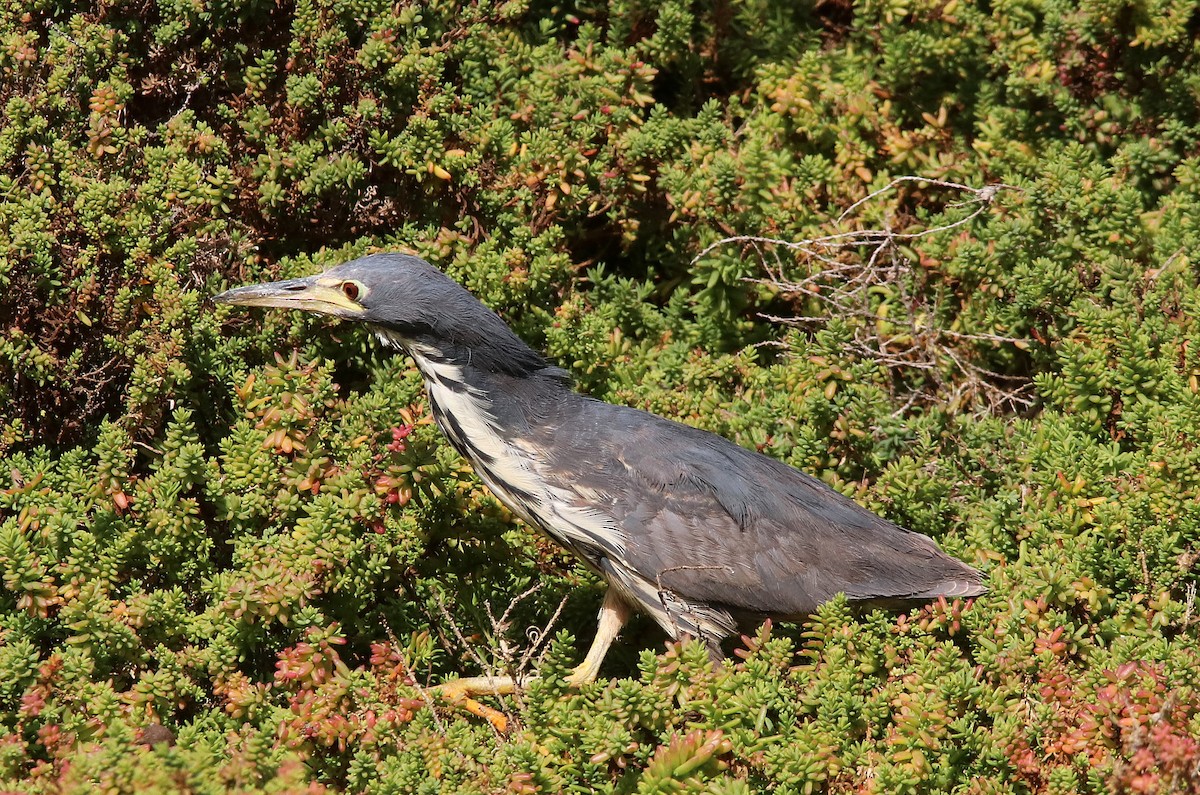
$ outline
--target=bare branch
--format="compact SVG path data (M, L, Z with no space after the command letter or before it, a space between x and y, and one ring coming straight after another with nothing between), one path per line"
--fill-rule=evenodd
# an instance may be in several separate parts
M938 180L923 177L906 175L895 178L885 186L867 195L850 206L840 215L835 223L839 224L860 206L906 182L913 182L964 191L974 194L975 198L968 202L979 202L985 204L990 204L1000 190L1021 190L1014 186L998 183L986 186L978 189L964 184Z
M517 673L524 674L531 662L540 664L548 648L546 644L552 629L557 622L569 598L568 594L564 595L551 617L542 628L532 627L527 628L525 634L530 643L520 660L517 667ZM538 653L539 648L543 650Z
M890 228L849 230L798 241L750 235L725 237L709 245L693 259L693 264L723 245L742 244L755 250L766 277L746 278L748 282L765 285L781 293L823 306L830 315L760 316L772 322L808 328L823 326L834 316L862 320L846 349L891 370L916 370L925 374L924 400L940 398L954 402L979 396L990 410L1002 406L1030 406L1034 403L1032 386L1027 378L996 372L975 363L981 354L971 349L971 342L1025 347L1033 341L996 333L966 333L938 327L936 319L943 314L941 307L930 303L919 283L921 275L899 249L901 243L948 232L967 225L991 207L1000 191L1021 189L1000 183L979 187L916 176L900 176L852 204L833 223L839 226L869 202L908 182L966 192L970 198L946 206L975 208L956 221L913 232L898 232ZM893 315L881 317L871 289L882 285L895 292L896 300L891 303ZM781 263L778 249L793 251L802 270L796 275ZM907 409L919 398L914 395L904 403Z

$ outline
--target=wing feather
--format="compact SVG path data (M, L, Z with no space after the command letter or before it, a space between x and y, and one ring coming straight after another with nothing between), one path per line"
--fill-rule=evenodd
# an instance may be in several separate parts
M718 436L639 411L586 399L574 411L571 443L556 446L569 466L551 466L551 470L572 473L559 485L603 496L604 507L628 540L623 564L655 586L687 600L759 615L803 616L841 591L854 601L975 595L985 592L978 571L944 554L933 540L886 521L804 473ZM604 432L618 426L621 433Z

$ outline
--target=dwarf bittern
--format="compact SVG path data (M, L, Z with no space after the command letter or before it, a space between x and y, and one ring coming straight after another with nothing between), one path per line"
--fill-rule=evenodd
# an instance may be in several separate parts
M519 517L571 551L608 584L594 642L570 678L576 684L594 680L607 650L634 609L650 615L673 639L689 635L705 643L714 659L720 659L722 640L767 618L802 619L840 592L853 602L889 602L975 596L986 592L979 571L943 553L934 541L877 516L807 474L719 436L626 406L608 404L573 391L567 374L530 348L495 314L454 281L423 260L405 254L375 254L309 277L236 288L215 297L221 303L300 309L367 324L385 346L411 356L424 379L433 416L444 435L499 500ZM512 692L515 685L508 677L479 677L452 683L453 695Z

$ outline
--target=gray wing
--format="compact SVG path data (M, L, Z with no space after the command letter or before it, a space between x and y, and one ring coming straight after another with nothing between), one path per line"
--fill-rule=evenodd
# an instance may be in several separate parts
M798 470L738 446L721 437L636 410L585 399L572 420L574 443L558 447L573 460L557 470L572 472L571 481L561 484L602 498L616 528L624 535L623 561L610 562L642 579L638 601L654 598L666 608L671 597L697 608L707 606L723 613L786 617L804 616L841 591L852 601L970 596L985 592L978 571L943 553L931 539L888 522Z

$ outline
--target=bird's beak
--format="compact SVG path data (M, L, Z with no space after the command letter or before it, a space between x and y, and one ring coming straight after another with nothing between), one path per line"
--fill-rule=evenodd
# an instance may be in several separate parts
M342 281L328 279L320 274L314 276L253 285L232 289L215 296L212 300L217 303L252 306L286 308L332 315L345 318L359 318L366 312L365 308L346 294Z

